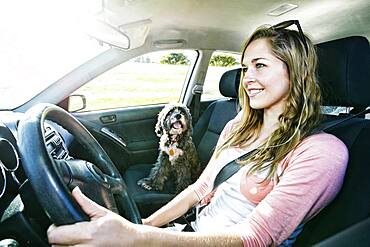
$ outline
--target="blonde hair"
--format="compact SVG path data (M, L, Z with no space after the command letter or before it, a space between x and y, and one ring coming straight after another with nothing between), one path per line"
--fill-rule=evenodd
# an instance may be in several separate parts
M321 96L316 73L317 56L314 46L308 37L305 37L308 49L306 50L305 46L297 31L285 29L275 29L272 27L262 26L256 30L246 42L242 51L242 59L243 59L246 49L252 41L259 39L265 39L270 42L272 52L275 56L286 64L288 72L290 83L289 93L284 111L279 117L279 126L267 139L264 143L255 150L246 159L237 161L242 165L248 164L252 165L247 174L265 170L269 170L266 179L272 178L275 176L279 162L283 160L286 155L298 145L300 141L311 134L320 121L320 112ZM223 150L232 146L246 146L258 137L263 123L263 109L252 109L249 104L249 99L241 82L239 88L239 103L242 113L241 120L237 122L223 143L216 147L216 157Z

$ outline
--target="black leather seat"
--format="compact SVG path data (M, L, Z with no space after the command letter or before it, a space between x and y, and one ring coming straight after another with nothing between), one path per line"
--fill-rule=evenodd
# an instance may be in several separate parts
M324 105L354 107L353 113L338 117L326 125L337 124L327 130L342 140L349 149L349 161L343 186L335 200L310 221L306 223L303 231L298 238L295 246L310 246L332 236L334 240L322 242L321 246L335 246L339 245L340 234L334 235L342 231L346 239L353 234L352 246L370 246L369 234L366 242L365 238L356 238L356 231L364 231L359 226L349 228L360 222L368 222L370 215L370 160L369 156L370 138L370 120L363 118L364 114L350 119L347 118L353 114L367 108L370 104L370 51L368 39L361 37L349 37L343 39L327 42L317 45L319 66L318 72L320 84L324 94ZM356 239L362 239L361 242L353 242ZM359 224L366 227L370 224ZM348 227L351 231L345 231ZM370 229L366 231L370 234Z
M207 164L213 152L220 134L227 122L235 117L237 113L237 102L238 88L240 80L240 69L235 69L225 72L220 79L219 87L220 93L227 98L218 100L210 104L204 112L202 113L193 130L193 138L199 157L203 169ZM136 183L139 179L147 176L152 168L152 164L140 164L129 167L124 175L127 186L137 204L140 211L144 218L166 203L174 197L173 191L171 189L171 183L167 184L165 192L147 191L136 185Z

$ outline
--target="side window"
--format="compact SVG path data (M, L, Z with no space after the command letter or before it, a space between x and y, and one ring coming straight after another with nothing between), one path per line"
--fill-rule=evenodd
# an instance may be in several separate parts
M201 101L213 100L223 98L219 91L219 83L220 79L224 72L240 67L240 63L241 55L237 53L226 52L222 52L216 51L218 52L214 52L210 60L210 62L205 79L203 89L203 93L201 97Z
M86 107L79 111L90 111L135 106L154 104L166 103L179 100L181 93L187 74L194 62L198 53L190 50L174 50L170 51L161 51L149 53L132 59L119 65L95 78L71 94L72 95L80 99L86 98ZM75 97L70 97L69 106L70 112L80 108L82 100L75 100Z

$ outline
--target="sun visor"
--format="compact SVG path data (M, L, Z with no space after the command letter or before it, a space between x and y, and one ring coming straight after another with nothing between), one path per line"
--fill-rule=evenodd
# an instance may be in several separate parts
M142 46L145 42L147 36L149 32L151 23L152 23L150 19L147 19L120 25L115 25L103 20L97 19L90 19L83 27L85 32L91 37L101 42L109 45L115 47L125 50L133 49Z

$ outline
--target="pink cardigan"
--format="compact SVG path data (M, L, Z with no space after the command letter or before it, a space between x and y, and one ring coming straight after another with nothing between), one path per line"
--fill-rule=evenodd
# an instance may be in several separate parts
M341 188L348 160L348 151L346 147L339 139L332 135L324 133L320 133L308 137L304 140L280 162L280 172L284 170L283 174L278 181L271 182L264 191L261 195L257 196L258 200L254 201L249 198L247 194L242 192L248 191L248 178L241 182L240 190L247 199L256 204L255 208L249 216L244 221L239 223L236 227L245 229L244 233L241 238L245 246L268 246L273 243L277 245L287 239L300 223L304 222L310 219L333 200ZM216 162L213 156L203 173L194 185L194 189L200 200L207 196L211 191L215 177L218 172L227 161L220 166L220 162ZM221 134L219 143L225 138L233 126L236 118L227 124Z

